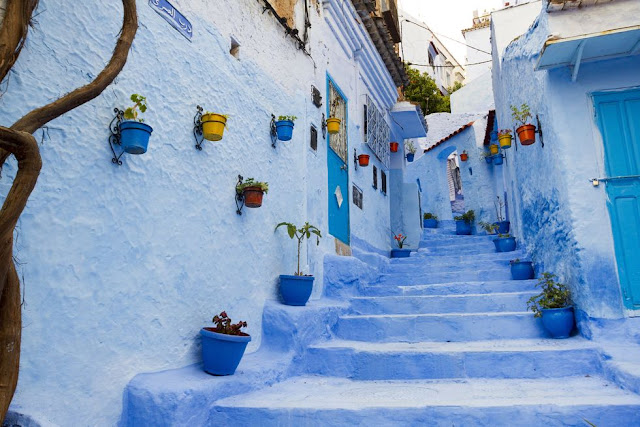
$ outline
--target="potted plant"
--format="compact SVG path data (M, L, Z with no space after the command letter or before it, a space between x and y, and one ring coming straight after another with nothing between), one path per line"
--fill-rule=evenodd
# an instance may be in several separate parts
M130 98L134 105L125 109L124 114L124 120L119 124L120 132L120 139L121 145L124 151L130 154L141 154L146 153L150 136L153 130L151 126L147 125L142 118L138 118L138 112L143 113L147 111L146 97L136 94L132 94Z
M370 156L366 154L359 154L358 157L359 166L363 167L367 167L369 164L369 162Z
M337 109L340 103L340 97L335 97L330 106L329 118L326 120L327 130L330 134L336 134L340 131L341 119L336 117L337 113Z
M492 157L492 161L494 165L502 165L504 160L504 158L502 154L497 154Z
M398 151L399 143L397 142L390 142L390 151L394 153Z
M398 233L393 236L394 240L395 240L398 247L397 249L391 249L391 258L401 258L410 257L411 249L404 248L404 243L408 236L403 235L402 233Z
M242 194L244 201L244 205L249 208L259 208L262 204L263 195L267 193L269 188L267 182L260 182L256 181L252 178L249 178L235 187L238 194Z
M305 275L300 268L300 255L302 242L305 238L309 239L313 233L317 240L317 244L319 244L319 240L322 236L320 230L307 222L300 228L289 222L281 222L276 226L275 230L282 226L286 226L288 235L292 239L297 239L297 269L294 275L280 275L280 292L285 304L293 306L304 306L307 302L312 292L314 277L311 275Z
M528 308L534 312L536 317L541 317L543 325L552 338L568 338L574 326L574 313L571 298L570 291L566 285L559 283L555 281L556 275L544 271L536 286L542 288L542 292L528 300Z
M536 126L526 122L533 117L530 111L530 107L525 103L523 103L520 108L513 105L511 105L512 116L514 120L521 124L516 130L520 141L523 146L530 145L535 143Z
M484 158L487 164L492 164L493 162L493 156L490 152L486 151L483 151L481 155L482 158Z
M294 121L298 118L292 115L290 116L284 116L280 115L275 123L277 136L279 140L283 141L287 141L291 140L294 125Z
M407 153L406 158L408 163L409 162L413 162L416 151L416 148L412 141L408 141L405 145L405 146Z
M224 311L212 318L216 326L215 328L209 327L202 328L200 333L202 338L202 353L205 371L214 375L233 375L242 358L248 343L251 339L250 335L240 330L248 325L244 320L233 325L231 320Z
M423 227L426 228L437 228L438 225L437 216L431 213L424 213L423 216Z
M491 155L497 155L499 151L499 149L498 144L493 144L493 143L489 145L489 151Z
M515 251L516 247L516 242L515 238L509 234L501 234L499 233L497 238L493 240L495 247L497 252L510 252Z
M462 162L466 162L468 159L468 155L466 151L467 150L463 150L463 151L460 155L460 159Z
M456 222L456 235L472 235L472 225L475 219L475 213L472 209L463 214L453 218Z
M503 216L503 210L506 204L501 200L500 196L497 196L494 205L496 212L497 222L493 224L498 225L498 233L505 234L509 233L510 229L510 222L505 220Z
M479 223L480 227L486 231L488 235L493 235L497 233L498 227L496 224L492 224L487 222L482 221L480 222Z
M510 265L511 273L513 280L528 280L534 278L534 271L533 266L531 261L522 261L517 258L510 261Z
M226 124L228 117L228 115L214 113L207 111L202 116L201 120L202 124L203 136L206 139L210 141L218 141L223 138L223 134Z
M498 131L498 138L499 144L501 149L506 149L510 148L512 144L512 140L511 129L503 129Z

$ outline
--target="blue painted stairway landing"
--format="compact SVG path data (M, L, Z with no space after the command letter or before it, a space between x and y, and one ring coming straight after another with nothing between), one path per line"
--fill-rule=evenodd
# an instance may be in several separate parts
M497 254L489 236L455 236L451 226L425 231L419 250L410 258L385 261L378 275L372 273L372 266L351 258L329 256L324 266L329 282L325 292L336 300L312 301L306 309L269 304L265 307L263 344L258 352L246 356L234 377L214 378L198 372L199 366L139 376L129 385L127 424L257 426L349 426L462 425L485 426L530 425L585 425L583 418L599 426L640 426L640 395L640 378L625 376L626 391L613 381L621 376L596 344L579 336L565 340L548 339L540 323L526 308L526 300L535 293L535 281L512 281L509 276L509 259L523 257L523 253ZM189 379L181 382L181 374Z

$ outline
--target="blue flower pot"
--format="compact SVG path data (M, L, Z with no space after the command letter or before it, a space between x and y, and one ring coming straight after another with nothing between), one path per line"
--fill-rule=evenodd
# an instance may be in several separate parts
M456 234L459 235L470 235L472 234L472 230L471 223L469 223L463 220L457 220L456 223Z
M276 129L277 135L279 140L284 141L288 141L292 139L293 128L294 126L294 122L290 120L281 120L275 122Z
M493 164L496 165L502 165L503 163L503 156L500 154L493 156Z
M542 315L542 322L544 327L548 331L552 338L568 338L574 326L574 317L573 306L551 309L541 309Z
M508 221L500 221L502 222L497 222L492 225L498 225L498 229L497 232L501 234L505 234L509 233L510 229L510 222Z
M493 162L493 156L488 156L484 158L486 159L485 160L487 164L492 164Z
M214 332L204 327L200 332L202 339L202 353L205 371L214 375L233 375L241 360L251 336L230 335Z
M141 154L146 153L150 136L153 130L152 127L146 124L135 121L124 121L120 123L120 135L121 145L124 151L130 154Z
M534 271L533 267L532 262L528 261L522 261L516 262L511 264L511 273L513 280L528 280L534 278Z
M408 153L406 156L407 162L413 162L414 160L414 158L415 154L413 153Z
M423 227L426 228L437 228L438 224L438 221L435 219L423 219Z
M312 292L314 277L310 276L280 275L280 293L285 305L296 306L305 306Z
M510 252L516 250L516 241L514 237L507 237L503 238L498 238L493 240L497 252Z
M392 249L391 252L391 258L403 258L410 257L411 251L411 249Z

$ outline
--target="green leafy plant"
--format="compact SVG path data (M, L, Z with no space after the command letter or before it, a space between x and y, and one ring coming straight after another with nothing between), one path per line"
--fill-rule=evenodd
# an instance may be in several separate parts
M249 335L240 329L248 326L246 321L241 321L233 325L225 310L218 315L214 316L212 320L217 326L214 328L209 328L214 332L230 335L247 336Z
M489 151L482 150L481 154L480 155L481 158L486 159L488 157L493 157L493 153L492 155Z
M408 141L405 145L405 148L408 153L415 154L417 150L415 146L412 141Z
M527 119L533 118L530 111L530 107L524 102L519 109L517 106L512 105L510 106L512 113L512 118L516 121L523 125L527 124Z
M406 63L405 66L409 80L409 84L404 87L404 97L408 100L419 104L424 115L440 112L451 112L449 95L442 95L435 81L425 72L421 72L417 69L410 66L410 63Z
M435 214L425 212L423 215L423 219L428 220L428 219L432 219L436 220L438 219L437 215L433 215Z
M555 281L556 275L548 272L544 272L538 282L536 286L542 289L541 293L530 298L527 303L528 308L533 311L536 317L542 317L542 309L564 308L571 304L571 297L569 288L565 285Z
M243 192L245 188L250 187L260 187L265 194L269 192L268 191L269 187L267 182L263 182L255 181L254 178L249 178L242 183L236 186L236 190L238 194Z
M297 118L297 116L291 115L282 115L278 117L278 121L286 121L286 120L294 122Z
M479 224L483 230L484 229L488 234L496 234L497 231L499 227L497 224L488 223L488 222L481 221Z
M498 233L498 238L509 238L513 236L509 233L504 234Z
M457 216L454 217L454 220L459 221L464 221L468 224L470 224L474 222L475 218L475 214L474 210L470 210L461 215Z
M295 225L291 223L287 222L281 222L276 226L274 231L282 226L286 226L288 235L292 239L297 239L297 270L295 274L297 276L304 276L300 269L300 254L302 241L306 238L310 239L312 234L316 235L317 245L319 245L319 239L322 237L321 232L318 228L306 222L303 226L299 228Z
M130 98L134 105L125 109L124 114L124 119L131 120L140 122L144 122L143 118L138 118L138 111L141 113L145 113L147 109L146 97L142 96L138 94L132 94Z
M498 131L498 136L502 136L507 135L511 136L512 130L510 129L502 129Z

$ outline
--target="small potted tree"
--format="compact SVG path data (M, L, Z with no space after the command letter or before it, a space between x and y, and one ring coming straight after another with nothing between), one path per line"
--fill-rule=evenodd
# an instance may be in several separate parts
M305 306L312 292L314 277L311 275L305 275L300 268L300 255L302 242L305 238L310 239L312 234L316 236L317 244L319 244L319 240L322 236L320 230L307 222L300 228L289 222L281 222L276 226L275 230L282 226L286 226L289 237L297 240L297 269L294 275L280 275L280 292L285 304L293 306Z
M330 134L336 134L340 131L341 119L336 117L337 115L337 110L341 102L339 97L335 97L330 106L329 118L326 120L327 130Z
M294 126L294 122L298 117L291 115L289 116L279 116L277 121L275 123L277 135L278 139L282 141L287 141L291 140Z
M423 227L426 228L437 228L438 226L437 216L431 213L424 213L423 216Z
M509 129L501 129L498 133L498 138L499 144L501 149L507 149L511 147L512 143L512 139L511 130Z
M510 221L505 221L503 214L505 204L500 197L501 196L496 196L496 202L495 200L494 205L496 212L497 222L493 224L498 226L497 233L505 234L509 233L510 229Z
M406 156L407 162L413 162L416 151L416 148L412 141L408 141L405 145L406 150L407 152Z
M206 139L210 141L220 141L223 137L223 133L228 119L228 115L214 113L207 111L202 116L201 120L202 124L203 136Z
M517 258L510 261L510 267L511 273L513 280L528 280L534 278L534 271L533 266L531 261L522 261Z
M530 298L528 302L528 308L534 312L535 317L542 318L543 325L552 338L568 338L574 326L574 312L571 300L570 291L566 285L559 283L555 281L556 275L544 271L536 286L542 289L541 293Z
M247 345L251 340L251 336L240 330L248 325L244 320L233 325L231 320L224 311L212 318L216 326L203 328L200 333L202 338L202 353L205 371L213 375L233 375L243 356Z
M267 182L260 182L256 181L252 178L248 178L247 180L236 186L236 192L244 197L244 205L249 208L258 208L262 205L263 195L267 193L269 188Z
M400 233L396 234L394 233L393 239L394 239L398 247L391 250L391 258L401 258L410 257L411 249L404 248L404 243L407 238L407 236Z
M456 235L472 235L472 226L475 219L475 214L474 210L469 210L463 214L453 218L456 222Z
M535 143L536 126L526 122L533 117L530 111L530 107L525 103L523 103L520 108L513 105L511 105L512 116L514 120L521 124L516 130L519 139L522 145L525 146Z
M138 114L146 112L147 108L146 97L136 94L132 94L130 98L134 105L125 109L124 114L124 120L119 124L120 132L120 139L121 145L124 151L130 154L142 154L146 152L151 134L153 130L151 126L145 124L143 118L138 118Z

